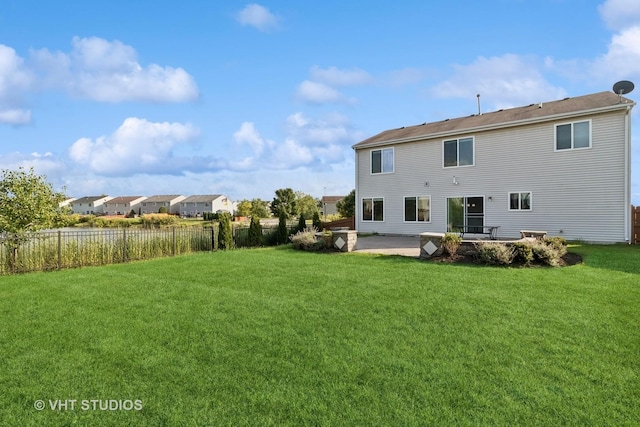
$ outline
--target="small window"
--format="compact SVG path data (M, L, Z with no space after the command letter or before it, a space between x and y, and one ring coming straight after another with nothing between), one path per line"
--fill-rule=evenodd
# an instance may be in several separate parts
M590 121L579 122L556 125L555 140L555 151L590 148L591 144L591 130Z
M532 208L532 197L531 192L513 192L509 194L509 210L516 211L530 211Z
M362 221L384 221L384 203L383 198L362 198Z
M417 197L404 197L404 218L405 222L430 222L430 196L421 196Z
M443 141L443 166L447 167L474 166L474 137L468 137L464 138Z
M376 150L371 150L371 173L374 174L394 173L394 148L386 148L386 149Z

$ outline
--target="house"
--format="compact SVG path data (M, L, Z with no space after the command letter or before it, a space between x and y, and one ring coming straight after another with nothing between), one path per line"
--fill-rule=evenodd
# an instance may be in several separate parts
M138 213L138 209L140 208L141 204L147 197L141 196L119 196L111 199L105 202L103 210L106 215L128 215L132 210L136 213Z
M142 214L149 213L158 213L161 208L165 208L167 213L176 214L180 214L180 202L184 200L186 196L178 195L156 195L149 197L142 202L141 212Z
M630 115L635 102L611 92L593 94L419 125L387 130L354 145L356 165L356 227L360 232L388 234L415 235L425 232L443 232L463 227L468 231L486 231L485 226L496 226L499 237L520 237L520 230L545 230L551 236L597 242L628 242L631 237L630 203L631 149Z
M104 213L103 207L104 208L103 204L107 201L112 199L112 197L106 196L86 196L72 201L71 205L73 213L80 214L100 214Z
M180 203L180 215L184 217L200 217L205 213L230 212L232 215L236 208L236 204L232 202L229 198L223 195L195 195L184 198Z
M321 200L321 211L322 215L326 218L326 216L330 215L334 215L338 213L337 207L337 203L345 197L343 196L323 196Z

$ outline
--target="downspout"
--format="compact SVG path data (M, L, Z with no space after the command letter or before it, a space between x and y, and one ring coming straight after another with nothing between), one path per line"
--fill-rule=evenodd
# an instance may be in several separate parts
M359 207L358 199L359 187L358 182L359 184L359 166L358 162L359 158L357 149L354 147L355 163L355 197L354 195L355 201L355 207L354 212L355 216L354 221L354 226L356 230L358 229Z
M624 189L624 205L625 209L624 220L625 225L624 230L625 238L628 244L632 244L631 235L631 189L630 185L631 173L631 130L630 132L631 122L630 118L631 110L631 106L628 106L625 115L625 166Z

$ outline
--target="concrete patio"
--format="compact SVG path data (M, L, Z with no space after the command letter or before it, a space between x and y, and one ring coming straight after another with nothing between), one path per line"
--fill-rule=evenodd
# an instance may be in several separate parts
M420 236L377 235L371 235L369 236L358 236L356 252L406 256L418 258L420 255Z

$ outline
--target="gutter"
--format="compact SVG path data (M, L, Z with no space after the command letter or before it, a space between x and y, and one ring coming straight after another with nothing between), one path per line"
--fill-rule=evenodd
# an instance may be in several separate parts
M562 119L575 118L583 116L619 110L624 107L628 111L637 104L633 101L632 103L618 104L588 110L568 112L547 116L526 119L509 122L500 123L467 128L454 129L443 132L414 136L407 138L396 139L376 142L360 146L356 144L352 147L355 151L374 147L399 144L420 141L470 133L514 127L528 124L541 123Z
M631 122L630 118L632 106L635 104L627 106L627 110L625 116L625 167L624 190L624 233L627 244L632 244L631 203L631 182L630 184L631 176Z

